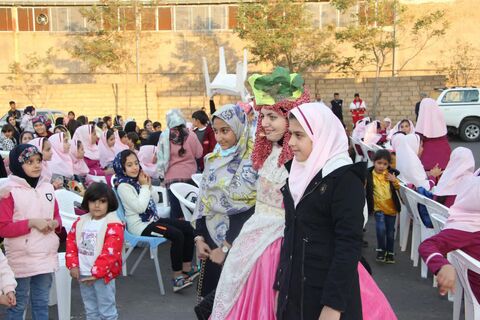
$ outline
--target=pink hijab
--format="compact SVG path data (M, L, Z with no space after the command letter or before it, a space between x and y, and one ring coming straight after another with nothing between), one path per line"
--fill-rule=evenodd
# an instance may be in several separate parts
M424 98L420 104L419 114L416 127L416 132L421 134L427 138L436 138L444 136L447 134L447 128L443 112L441 111L436 102L436 101L430 98Z
M393 141L393 146L396 152L396 167L400 172L399 179L406 183L412 183L416 188L421 187L425 188L427 191L431 189L426 172L418 156L418 151L420 147L420 137L416 134L407 134L409 135L398 134Z
M352 132L352 138L359 140L363 139L365 135L367 125L366 123L370 121L370 119L368 116L358 121L357 121L357 122Z
M73 170L73 163L71 158L68 152L64 152L64 139L65 133L61 132L61 133L54 134L50 136L49 140L52 145L52 149L53 153L51 163L51 167L53 172L62 176L67 177L72 177L74 173Z
M140 162L143 171L148 175L153 178L158 178L159 176L156 163L157 157L156 155L157 151L157 147L152 145L144 145L146 146L141 146L137 156Z
M129 149L129 147L123 143L122 144L121 139L118 133L118 131L117 131L113 134L115 134L115 138L114 153L115 155L121 152L121 151Z
M85 152L85 157L91 160L99 160L100 157L98 148L97 144L93 144L91 143L91 139L92 129L95 130L92 125L83 125L76 129L76 130L73 137L73 140L77 140L82 142Z
M307 160L303 162L298 162L294 156L289 177L289 187L296 207L299 202L311 180L318 174L329 160L336 156L343 154L348 154L348 140L343 126L339 120L326 105L320 102L306 103L294 108L291 112L299 122L309 137L312 141L312 151Z
M51 181L52 177L52 172L49 165L49 162L44 160L43 162L42 160L42 171L41 175L49 182ZM39 138L35 138L29 141L28 144L34 145L42 153L43 149L44 140L48 141L48 139L43 137Z
M472 152L470 149L463 147L456 147L451 154L450 159L433 193L438 196L442 196L457 195L463 185L464 178L472 177L475 169L475 160Z
M100 139L98 145L99 152L100 162L101 167L104 168L112 164L116 154L114 150L115 149L108 146L107 137L108 130L101 134ZM118 135L116 132L113 134Z
M387 138L389 140L391 140L394 134L398 132L400 132L400 126L403 121L402 119L401 121L397 122L397 123L389 132ZM414 123L410 120L407 119L410 124L410 132L407 134L411 134L415 133L415 128Z
M478 200L480 197L480 177L475 176L465 181L465 187L461 189L457 196L454 204L449 208L449 216L445 225L444 229L455 229L470 232L480 232L480 207L478 204Z
M69 153L72 160L73 166L73 171L75 175L84 176L88 174L89 173L89 169L83 158L81 159L77 159L78 153L78 145L79 141L77 140L72 140L71 142L70 151Z
M366 127L364 139L365 144L370 145L377 144L377 142L381 139L382 135L378 133L378 127L379 121L375 120L367 125Z

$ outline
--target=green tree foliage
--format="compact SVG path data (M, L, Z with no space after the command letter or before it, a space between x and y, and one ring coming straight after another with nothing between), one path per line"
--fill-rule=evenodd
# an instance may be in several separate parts
M432 61L432 64L436 66L439 74L446 74L450 84L457 86L477 85L480 80L480 54L478 54L478 50L470 43L463 43L457 41L456 46L452 49L446 52L442 52L442 54L445 58L440 61Z
M338 70L347 73L357 74L368 67L374 67L376 80L374 88L373 117L382 93L378 91L378 80L383 69L388 66L392 67L395 74L404 69L406 65L422 53L426 48L444 35L448 26L444 12L439 10L418 17L412 23L406 15L405 7L400 4L398 0L364 0L361 4L355 18L358 23L352 24L345 28L337 31L335 36L338 41L352 46L354 50L353 55L342 57L337 64ZM399 67L392 66L392 57L397 50L408 50L408 55ZM332 2L339 10L344 10L353 4L351 0L336 0Z
M288 0L271 1L262 0L257 2L241 3L239 7L238 18L238 25L235 31L240 38L247 41L249 50L254 56L254 62L268 62L275 66L284 66L295 72L299 72L320 67L328 67L334 62L335 56L333 44L333 33L331 29L325 30L313 28L310 16L306 10L303 2L296 2Z
M53 67L51 63L54 59L53 48L49 48L47 51L45 56L40 56L36 53L32 53L25 56L24 63L17 62L11 63L8 68L11 75L6 78L11 82L9 84L2 87L5 90L11 91L16 89L20 91L22 95L26 98L29 103L38 107L45 107L51 95L48 90L48 85L53 82Z
M73 42L68 50L72 56L85 62L91 72L107 69L116 72L127 72L133 64L131 47L132 35L125 31L127 25L136 23L124 15L118 13L124 11L126 5L125 1L113 0L101 0L100 4L84 9L80 12L87 20L90 29L86 33L75 36Z

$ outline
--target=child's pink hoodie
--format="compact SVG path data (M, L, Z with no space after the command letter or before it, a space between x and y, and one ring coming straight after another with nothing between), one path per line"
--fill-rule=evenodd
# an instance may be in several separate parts
M29 219L57 219L58 227L56 231L60 231L61 223L58 205L56 201L53 185L41 178L36 187L32 188L25 179L11 174L0 192L3 196L0 201L0 236L4 238L5 249L7 258L16 278L23 278L41 274L52 273L58 269L58 261L57 252L59 245L59 239L54 231L44 234L34 228L29 228L28 223Z

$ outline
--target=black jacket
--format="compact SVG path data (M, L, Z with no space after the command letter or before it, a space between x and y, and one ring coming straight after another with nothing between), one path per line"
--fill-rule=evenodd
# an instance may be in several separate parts
M321 170L311 181L296 209L287 183L282 189L286 214L286 224L280 258L274 288L279 291L277 319L317 320L324 305L343 312L341 319L362 320L361 302L357 267L361 256L363 221L363 210L365 202L365 190L364 185L366 168L364 162L341 167L323 178Z
M372 167L367 170L367 174L366 181L367 179L366 190L366 197L368 208L369 215L370 214L374 213L374 198L373 193L374 189L373 180L373 173L374 167ZM401 204L397 193L394 187L393 183L390 182L390 188L392 196L397 212L400 212L401 208ZM389 172L397 176L399 175L399 171L391 168L388 168Z
M343 110L342 112L343 100L341 99L337 100L332 100L331 103L331 108L332 112L336 115L339 120L343 123Z

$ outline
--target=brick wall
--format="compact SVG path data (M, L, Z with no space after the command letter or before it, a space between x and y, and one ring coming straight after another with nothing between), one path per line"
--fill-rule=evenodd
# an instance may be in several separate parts
M165 121L165 114L169 109L176 108L184 109L184 114L189 117L192 112L202 107L208 108L208 100L205 96L204 82L202 74L171 74L156 77L146 84L146 99L145 95L145 84L138 84L131 80L127 83L118 83L118 113L127 118L131 117L143 122L146 117L146 104L148 104L148 117L153 120ZM116 114L115 95L111 84L101 83L90 83L88 84L62 84L45 86L36 90L38 94L33 97L34 103L39 106L66 111L73 110L78 115L82 114L92 117ZM382 94L376 114L377 118L391 117L394 122L406 117L414 119L414 105L418 101L420 92L433 93L433 88L445 86L445 76L412 76L411 77L379 78L379 87ZM351 118L348 111L348 106L353 98L354 93L358 92L367 104L367 108L371 115L372 110L374 79L370 78L362 79L343 78L339 79L324 79L314 74L305 74L306 86L313 96L316 91L328 105L333 96L333 92L338 92L344 101L344 118L348 124ZM18 107L33 103L16 87L0 89L1 115L8 110L8 100L16 100ZM236 101L235 97L215 97L216 105Z

